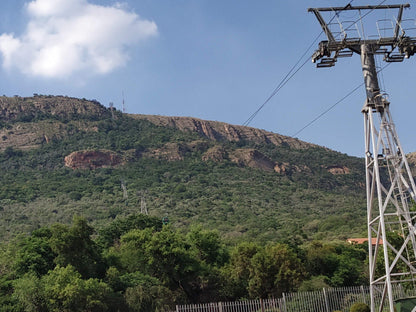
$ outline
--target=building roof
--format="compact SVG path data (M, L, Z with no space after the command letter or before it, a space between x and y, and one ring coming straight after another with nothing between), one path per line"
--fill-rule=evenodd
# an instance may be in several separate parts
M362 244L368 241L368 238L350 238L346 240L348 241L347 242L351 244ZM373 238L372 237L371 242L373 246L376 245L377 241L377 238ZM379 245L381 245L383 244L383 240L381 239L379 239Z

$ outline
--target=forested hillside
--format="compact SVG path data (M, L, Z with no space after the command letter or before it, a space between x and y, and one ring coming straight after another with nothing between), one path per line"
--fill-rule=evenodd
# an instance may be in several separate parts
M106 108L96 101L63 97L37 95L29 98L0 97L0 235L0 311L158 311L173 310L175 304L280 296L284 292L319 289L323 287L360 285L367 282L366 245L347 245L346 237L366 237L366 228L363 160L291 138L257 129L189 118L136 115L128 115ZM149 215L140 213L146 207Z
M41 226L57 222L70 223L74 214L80 215L99 228L117 217L139 212L144 199L150 215L159 217L168 216L172 225L185 228L193 224L202 224L209 228L219 230L222 236L232 242L250 238L265 242L270 241L296 239L344 239L350 236L365 234L365 210L363 165L362 160L294 139L256 129L193 119L176 118L174 124L159 116L127 115L106 108L97 102L58 96L36 96L31 98L1 97L0 122L2 126L0 144L0 166L2 171L0 189L0 231L3 239L7 240L19 233L28 233Z

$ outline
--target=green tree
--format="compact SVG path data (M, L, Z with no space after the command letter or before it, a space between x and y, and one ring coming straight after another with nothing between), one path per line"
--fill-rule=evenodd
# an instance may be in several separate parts
M309 274L313 276L326 276L331 277L337 269L339 262L336 252L335 247L331 245L325 244L317 241L313 241L306 249L306 259L305 263L306 269Z
M33 273L29 273L14 281L14 287L13 298L16 302L16 311L35 312L41 312L45 311L54 312L80 312L88 311L93 312L106 311L109 307L108 301L112 294L111 288L106 284L96 279L83 280L78 272L70 264L66 267L62 267L58 266L47 274L39 278Z
M52 250L49 240L52 234L50 230L46 227L34 231L30 236L20 240L17 244L17 249L15 259L15 267L16 273L22 275L29 272L33 272L39 277L47 273L47 272L55 267L54 260L56 255Z
M161 231L155 232L151 229L137 230L133 230L122 236L119 251L120 262L125 269L129 272L133 272L140 271L151 276L155 277L161 281L163 285L174 291L183 291L189 299L195 298L200 290L200 265L186 240L185 236L176 232L169 226L164 226Z
M368 282L365 276L366 267L365 263L367 256L367 251L360 246L351 245L345 244L338 244L336 247L336 251L338 260L338 264L337 268L333 274L331 278L331 286L335 287L344 286L351 286L367 284Z
M227 295L231 298L244 298L248 296L248 290L250 278L250 273L252 270L252 260L255 255L260 252L261 248L258 244L251 242L242 242L235 247L231 252L229 265L225 265L222 270L224 276L227 282L225 286L225 291Z
M89 226L84 218L74 217L72 226L70 227L60 224L56 224L51 227L52 234L50 240L51 248L56 254L55 263L61 266L72 265L84 278L95 277L100 277L104 276L105 266L97 245L91 238L93 232L93 228Z
M195 249L197 253L196 257L201 261L202 261L209 265L223 266L229 259L228 251L224 244L221 240L219 233L217 231L207 230L203 230L201 225L192 227L187 236L189 242Z
M361 246L353 246L342 243L336 244L331 244L318 242L314 241L306 248L306 255L305 266L310 279L316 282L319 276L326 283L333 287L360 285L366 283L365 274L364 275L365 270L366 250Z
M310 279L303 281L298 290L298 291L302 292L309 291L323 290L321 289L330 287L329 284L329 278L321 275L322 276L312 276Z
M98 243L104 247L107 248L113 245L115 241L118 241L121 237L123 235L133 229L138 229L153 228L158 231L162 229L162 224L159 218L149 216L142 214L138 214L125 217L121 217L116 219L107 226L99 231Z
M12 297L13 291L13 281L16 277L16 273L14 267L14 262L16 251L16 246L14 240L8 244L0 244L0 301L0 311L3 312L9 311L13 311L13 307L15 303Z
M156 279L149 279L143 282L138 285L127 288L124 297L127 304L131 311L144 312L153 312L166 311L172 309L174 301L174 294L171 290L164 286Z
M251 297L258 297L262 298L269 297L280 297L283 292L291 292L296 290L302 281L303 275L302 266L300 260L297 258L295 253L286 245L277 243L278 244L269 245L253 256L251 263L251 267L249 285L249 293Z
M17 303L16 305L19 311L32 312L37 312L46 311L46 303L44 294L43 290L43 286L39 277L37 277L33 272L26 274L13 282L14 290L13 294L13 298Z
M43 283L44 293L47 309L52 312L56 312L95 311L105 311L109 308L106 302L111 293L111 288L106 284L96 279L83 280L78 272L70 265L64 267L57 266L53 271L43 277L41 281Z

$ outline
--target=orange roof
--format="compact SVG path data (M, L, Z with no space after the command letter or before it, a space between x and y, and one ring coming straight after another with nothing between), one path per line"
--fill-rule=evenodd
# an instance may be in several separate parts
M346 240L348 241L347 242L351 244L362 244L368 241L368 238L350 238ZM373 246L376 245L377 241L377 238L373 238L372 237L371 242ZM379 245L382 245L383 243L382 239L379 239Z

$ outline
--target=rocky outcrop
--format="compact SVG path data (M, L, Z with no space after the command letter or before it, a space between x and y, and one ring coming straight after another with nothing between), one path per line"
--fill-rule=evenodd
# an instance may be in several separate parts
M279 162L278 158L272 159L253 147L268 145L267 147L273 149L272 145L286 148L278 150L282 152L292 149L305 149L319 147L297 139L250 127L234 125L215 121L209 121L188 117L174 117L147 115L128 115L133 118L149 121L157 126L174 128L181 131L196 133L200 135L197 140L190 142L178 141L174 140L157 148L143 147L121 151L122 155L111 151L77 151L65 157L65 165L71 168L90 169L115 166L144 157L172 161L181 161L190 156L195 157L201 157L203 161L231 161L241 166L249 167L285 175L289 175L296 172L305 173L312 173L311 169L304 165L295 165L290 158L284 156L285 162ZM102 121L109 121L112 117L113 130L117 132L117 116L95 100L78 99L65 96L54 96L36 95L32 97L12 97L0 96L0 152L10 148L24 150L34 149L54 141L59 141L76 133L106 131L111 128L110 124ZM342 166L329 166L322 164L319 169L326 170L335 175L350 173L350 169ZM235 148L240 147L248 146L251 148ZM126 121L132 122L127 117Z
M36 95L33 97L21 97L17 96L13 97L0 96L0 121L29 121L42 119L46 116L69 120L75 116L79 119L97 120L98 119L106 114L110 114L107 109L95 100L89 101L85 99L80 99L63 96L54 96Z
M217 145L213 147L208 149L203 155L202 158L203 161L209 161L220 162L230 158L228 158L228 153L224 147Z
M149 150L142 154L143 157L147 157L165 160L170 161L179 161L184 159L186 154L189 153L190 150L187 144L170 143L166 143L165 145L160 148L154 149Z
M123 158L115 152L102 150L88 150L86 151L77 151L72 153L65 157L64 161L66 166L73 169L94 169L106 167L111 167L119 165L123 163Z
M85 120L77 121L73 121L66 123L61 122L57 120L43 120L35 122L20 122L12 123L6 127L0 128L0 151L2 151L9 147L22 150L27 150L37 148L45 143L49 143L53 140L59 140L70 135L74 131L96 132L98 131L97 127Z
M274 169L274 171L280 174L285 175L289 175L295 172L298 173L312 173L312 171L309 167L305 165L301 166L296 165L292 165L286 162L282 162L284 163L276 163Z
M173 117L149 115L130 115L134 118L147 120L156 125L175 128L184 131L188 131L195 132L211 140L218 141L223 141L238 142L243 141L252 142L258 144L270 143L279 146L286 146L298 149L304 149L318 146L316 145L301 141L297 139L266 131L250 127L234 125L215 121L209 121L188 117Z
M234 151L234 152L230 154L230 160L240 165L241 166L245 166L271 172L274 171L275 163L263 154L258 151L254 149L238 149Z
M240 166L249 167L266 171L273 172L273 171L279 174L286 175L290 174L294 172L298 172L311 173L311 169L306 166L294 166L286 162L282 163L277 163L272 160L268 157L259 151L255 149L239 149L232 151L227 151L224 147L220 146L214 146L207 150L202 156L202 160L207 161L222 162L220 161L229 160L237 164Z
M327 168L328 172L329 172L334 175L339 175L348 174L350 173L350 169L348 167L342 166L330 166L328 167Z

